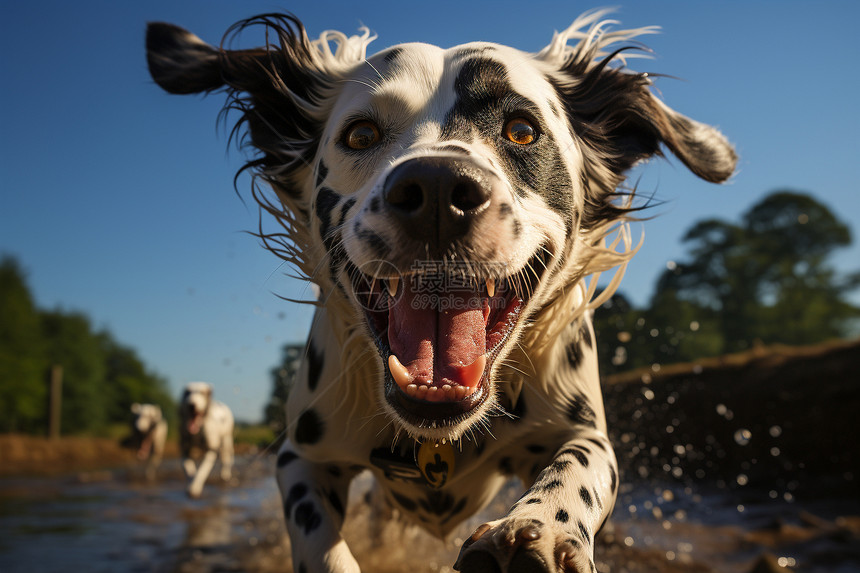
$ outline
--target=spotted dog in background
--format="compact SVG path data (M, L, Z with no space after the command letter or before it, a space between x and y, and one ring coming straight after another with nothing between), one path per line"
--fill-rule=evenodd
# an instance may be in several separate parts
M186 385L180 404L180 447L184 470L189 481L187 489L188 495L195 498L200 497L204 485L219 455L221 463L221 478L225 481L231 480L234 457L233 437L234 419L228 406L212 398L212 386L204 382L193 382ZM191 453L195 449L203 453L202 459L197 467Z
M257 151L246 167L254 174L254 198L280 224L277 232L260 232L261 241L318 285L320 298L299 380L289 394L287 438L276 462L296 571L359 571L340 533L350 480L365 468L375 475L388 501L405 516L441 537L486 505L510 476L519 476L528 489L507 514L478 528L463 546L455 567L461 571L593 571L593 539L612 511L618 486L617 465L607 434L589 311L614 291L617 281L599 298L586 277L624 264L634 254L625 222L632 216L632 192L622 187L627 169L667 148L700 178L718 183L732 176L737 157L719 131L674 112L651 93L649 76L626 69L627 40L654 29L612 30L600 11L581 16L538 54L480 41L444 50L427 44L400 44L367 58L368 32L351 37L332 31L311 42L300 22L292 15L264 15L236 24L218 49L173 24L150 24L147 39L149 69L158 86L178 95L225 89L229 108L242 114L236 128ZM228 49L232 37L257 26L265 32L264 48Z
M131 411L133 415L132 425L135 441L138 445L137 458L146 462L146 478L152 481L156 476L156 472L163 458L168 429L167 421L163 417L161 407L157 405L133 403L131 407Z

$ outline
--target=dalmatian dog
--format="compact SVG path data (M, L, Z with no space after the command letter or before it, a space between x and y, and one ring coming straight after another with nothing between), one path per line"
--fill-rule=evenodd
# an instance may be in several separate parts
M228 406L212 398L212 386L204 382L193 382L186 385L180 404L180 445L183 467L188 480L187 492L190 497L199 498L205 483L219 455L221 463L221 478L225 481L231 480L234 457L233 442L234 418ZM195 448L204 454L198 467L192 458L192 452Z
M130 408L133 415L132 428L135 435L135 440L139 445L137 453L137 459L146 462L145 474L148 480L155 479L157 470L162 460L168 431L167 421L163 417L162 411L159 405L134 403Z
M523 481L525 492L506 514L480 526L464 543L454 567L463 572L592 572L595 536L612 512L620 477L607 433L590 312L614 291L620 272L602 295L596 295L596 273L622 267L635 251L626 223L637 208L624 176L631 167L667 149L696 175L710 182L723 182L735 172L736 153L719 131L674 111L651 93L651 78L626 67L637 48L629 40L654 29L616 30L599 10L581 16L537 54L483 41L446 49L419 43L397 45L368 57L369 30L355 36L329 31L312 41L294 15L264 15L236 24L217 48L173 24L150 23L147 35L148 65L156 84L174 95L225 91L228 111L240 114L236 129L254 152L246 167L253 175L253 196L279 226L259 235L263 244L289 262L318 287L319 298L302 368L287 401L287 438L277 458L277 474L296 572L354 572L360 569L340 533L351 479L365 469L373 473L387 502L402 515L442 538L486 505L511 476ZM264 47L234 50L234 42L258 30Z

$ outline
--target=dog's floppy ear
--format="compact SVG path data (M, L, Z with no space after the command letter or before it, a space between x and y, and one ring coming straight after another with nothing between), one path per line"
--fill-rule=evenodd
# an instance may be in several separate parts
M155 82L167 92L175 94L188 94L214 90L225 85L221 70L221 64L218 51L193 34L182 28L168 23L154 22L147 25L146 39L147 61L150 73Z
M611 57L588 69L581 60L563 71L568 76L559 90L575 131L611 171L615 177L622 178L624 172L638 162L661 152L659 145L663 144L700 178L712 182L723 182L733 174L737 160L734 148L716 128L697 122L671 109L653 95L650 89L651 82L647 75L631 73L622 69L607 67Z
M229 29L220 47L211 46L193 34L175 25L164 23L149 23L146 36L147 60L151 75L157 84L168 92L176 94L205 93L224 88L228 97L225 110L234 110L242 113L233 130L234 137L246 128L251 142L262 154L248 162L245 168L252 168L274 183L292 200L299 201L299 194L288 180L292 167L310 163L321 126L321 106L331 89L332 81L328 68L332 55L309 40L301 22L290 14L260 16L239 22ZM228 49L223 46L249 28L262 29L265 42L265 47L239 50Z

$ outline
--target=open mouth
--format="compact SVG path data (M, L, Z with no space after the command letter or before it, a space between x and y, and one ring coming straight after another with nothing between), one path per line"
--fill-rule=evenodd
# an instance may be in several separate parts
M373 275L364 273L349 263L347 271L384 365L386 399L407 423L420 427L433 427L455 424L487 400L491 393L489 375L495 362L523 315L522 310L537 286L546 265L547 251L542 248L522 271L510 277L491 265L471 265L466 273L464 266L449 264L414 265L409 274L399 274L391 267L373 269Z

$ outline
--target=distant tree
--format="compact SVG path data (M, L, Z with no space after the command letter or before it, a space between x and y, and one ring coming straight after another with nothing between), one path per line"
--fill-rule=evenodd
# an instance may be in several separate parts
M0 432L43 433L46 429L48 371L54 364L63 368L61 427L62 433L97 432L110 423L128 421L130 405L135 402L158 403L169 418L175 411L175 405L165 379L149 371L134 350L120 344L107 332L95 333L85 314L60 310L42 311L35 306L21 266L13 257L6 256L0 259Z
M276 437L276 442L280 443L283 439L283 435L286 425L286 401L298 373L305 351L305 344L290 343L283 346L281 364L271 371L272 383L272 391L270 399L264 410L264 422L271 427Z
M40 432L46 430L45 407L47 396L47 374L39 311L35 306L26 282L25 274L16 260L5 255L0 261L0 431Z
M49 363L63 366L62 401L62 433L76 433L96 430L103 427L107 421L107 410L109 398L104 386L105 372L104 354L98 337L93 334L89 320L86 316L80 313L69 313L58 310L43 313L42 323L46 346L46 352Z
M602 373L608 374L630 368L690 360L745 349L757 341L765 343L809 344L856 334L860 309L850 303L847 296L860 285L860 273L841 275L828 263L833 251L851 243L849 228L824 205L807 195L789 191L779 191L769 195L746 212L737 224L715 219L703 220L693 225L683 237L689 252L685 260L671 264L660 277L648 307L637 310L619 292L595 313Z
M690 249L689 260L678 264L660 277L651 306L656 308L663 298L674 294L678 300L690 303L711 320L716 320L722 340L721 352L740 350L749 347L754 341L804 344L846 336L860 313L845 297L858 285L857 274L840 277L828 262L835 249L849 245L851 241L849 228L824 205L807 195L789 191L779 191L768 196L745 213L739 225L717 220L701 221L689 230L684 238Z
M176 414L176 404L168 386L166 379L149 371L134 349L121 345L107 331L99 334L99 341L104 355L105 369L105 390L109 397L106 415L107 421L112 423L125 422L129 417L130 408L133 403L148 403L160 405L165 418L169 420L174 419Z

